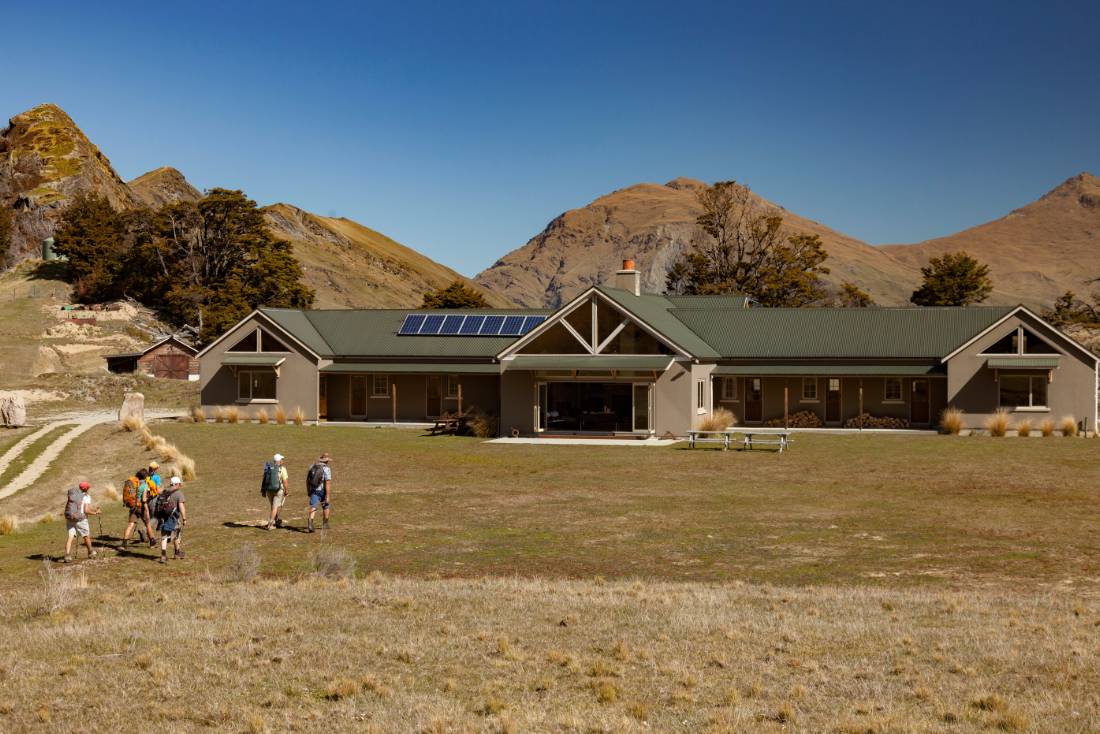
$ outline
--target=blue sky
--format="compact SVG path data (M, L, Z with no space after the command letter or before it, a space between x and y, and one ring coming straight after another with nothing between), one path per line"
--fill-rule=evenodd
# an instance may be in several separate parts
M315 212L351 217L470 275L538 233L554 216L619 187L689 175L703 180L736 179L789 209L872 243L919 241L999 217L1084 169L1100 175L1100 2L967 3L959 2L591 3L249 3L24 3L6 18L0 118L49 100L64 107L127 179L163 164L178 167L197 187L240 187L262 204L284 200Z

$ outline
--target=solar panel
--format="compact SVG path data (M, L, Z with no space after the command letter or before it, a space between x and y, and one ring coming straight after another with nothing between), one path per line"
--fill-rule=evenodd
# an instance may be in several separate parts
M463 335L477 335L486 317L481 315L467 315L460 329L459 333Z
M458 334L461 326L465 317L461 315L449 315L444 318L443 324L439 331L440 334L445 335L453 335Z
M523 326L521 330L521 334L526 334L543 322L546 317L544 316L529 316L525 318Z
M444 315L429 315L425 317L423 325L418 333L421 335L437 335L439 332L444 320Z
M406 316L398 334L405 335L416 334L420 330L426 316L418 314L410 314Z
M501 327L500 334L512 336L521 334L524 321L524 317L520 316L508 316Z
M495 315L486 316L481 328L478 333L480 335L498 335L505 320L505 316Z

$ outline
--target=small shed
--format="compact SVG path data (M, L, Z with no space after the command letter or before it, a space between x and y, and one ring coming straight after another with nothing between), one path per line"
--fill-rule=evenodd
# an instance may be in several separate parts
M196 357L197 349L171 334L142 351L122 354L105 355L108 371L115 373L140 373L159 378L197 381L199 377L199 363Z

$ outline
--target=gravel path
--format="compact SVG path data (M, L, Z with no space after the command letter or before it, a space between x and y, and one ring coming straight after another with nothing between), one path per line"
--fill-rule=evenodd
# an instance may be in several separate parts
M12 462L37 440L59 426L70 425L75 426L59 436L22 472L5 487L0 488L0 499L4 499L29 486L37 477L41 476L71 443L78 437L96 426L118 421L118 411L97 411L56 416L38 430L25 437L7 451L0 459L0 474L2 474ZM172 418L181 416L181 411L146 411L146 419Z

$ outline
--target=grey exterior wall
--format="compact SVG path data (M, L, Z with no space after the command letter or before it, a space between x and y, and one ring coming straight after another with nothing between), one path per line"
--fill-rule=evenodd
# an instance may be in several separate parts
M366 421L391 421L394 415L393 392L396 387L397 406L397 421L402 422L421 422L438 416L429 416L427 395L429 374L390 374L390 396L373 398L370 394L372 374L355 375L366 379ZM464 410L475 406L487 414L499 415L500 405L499 377L493 375L455 375L462 387L462 404ZM327 419L332 420L347 420L353 418L351 411L351 374L329 374L320 378L326 381L327 399ZM441 412L457 412L458 400L444 397L441 402ZM447 374L435 375L441 378L441 388L445 392ZM363 420L364 416L355 414L354 419Z
M1059 367L1053 370L1053 378L1047 387L1047 409L1042 411L1028 410L1012 410L1012 421L1028 418L1036 423L1048 418L1058 422L1063 416L1073 416L1079 421L1084 419L1089 430L1093 430L1096 423L1097 411L1095 376L1095 362L1079 352L1068 338L1043 322L1025 313L1020 313L994 329L948 361L947 399L951 406L964 410L964 424L970 428L982 428L986 419L999 408L999 386L995 371L985 366L987 358L979 355L1021 324L1050 344L1059 355ZM1046 370L1006 370L1000 371L1005 374L1019 374L1046 375Z
M205 411L220 406L238 405L246 415L252 415L262 407L271 413L278 404L291 413L300 406L307 420L316 420L318 392L318 360L296 345L288 334L258 315L254 315L229 332L227 336L199 358L200 368L200 401ZM228 349L261 325L283 341L291 351L282 354L287 358L280 368L276 384L276 400L245 402L237 400L237 376L233 368L221 365Z
M659 437L669 433L680 436L693 426L696 419L695 413L693 367L690 363L674 362L670 368L659 376L653 389L655 435Z
M534 373L516 370L506 370L500 377L500 396L501 411L500 427L501 435L509 436L513 428L517 428L522 435L529 435L535 432L535 416L536 402Z

